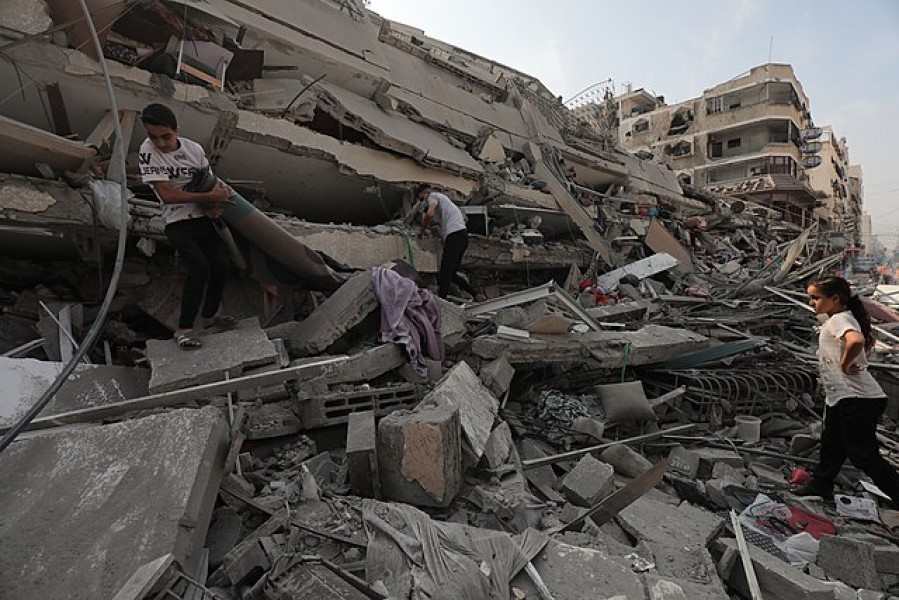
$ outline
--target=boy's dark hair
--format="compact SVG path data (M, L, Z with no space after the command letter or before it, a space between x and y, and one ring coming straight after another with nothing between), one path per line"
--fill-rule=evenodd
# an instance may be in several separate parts
M432 189L432 186L428 184L424 183L421 183L416 189L415 193L415 197L418 198L421 194L423 191L428 190Z
M140 117L143 124L148 125L163 126L168 127L174 130L178 128L177 119L173 111L166 106L158 103L153 103L146 106L143 110Z
M848 281L842 277L829 276L810 281L807 285L816 287L824 296L831 297L836 296L840 301L852 314L858 322L866 342L866 348L873 347L875 340L872 330L871 320L866 308L860 298L854 294Z

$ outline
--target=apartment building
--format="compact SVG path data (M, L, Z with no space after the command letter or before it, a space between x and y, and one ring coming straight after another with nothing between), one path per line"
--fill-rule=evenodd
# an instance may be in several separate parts
M825 163L824 157L809 151L824 147L823 130L815 127L809 110L809 101L791 66L786 64L765 64L752 68L749 72L704 91L703 96L672 105L665 104L664 98L641 89L618 95L618 138L621 146L638 155L653 158L668 165L684 181L718 192L747 199L778 210L786 222L805 227L816 219L832 220L827 210L815 210L831 195L830 174L820 176L820 188L813 183L811 173ZM849 156L839 144L832 148L834 156ZM839 159L839 163L843 169L846 161Z

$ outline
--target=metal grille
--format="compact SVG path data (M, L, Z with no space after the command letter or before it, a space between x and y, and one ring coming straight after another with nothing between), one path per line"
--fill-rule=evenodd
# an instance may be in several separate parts
M783 402L814 391L818 377L814 370L801 366L784 367L761 365L758 369L730 369L714 370L698 369L676 370L654 373L650 380L665 387L685 386L687 391L683 399L689 404L697 418L707 418L714 405L724 406L726 412L732 414L757 415L782 409Z

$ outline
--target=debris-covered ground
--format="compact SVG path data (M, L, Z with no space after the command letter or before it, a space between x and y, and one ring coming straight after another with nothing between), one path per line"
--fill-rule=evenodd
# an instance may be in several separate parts
M96 60L74 49L88 39L55 2L23 1L0 32L12 60L0 63L11 90L21 86L14 69L42 79L56 126L34 123L27 96L0 119L7 150L0 151L0 369L0 428L11 432L54 382L96 326L88 351L48 404L0 454L0 570L3 598L211 599L378 598L874 599L899 594L899 510L847 462L834 504L791 494L817 462L823 405L817 377L815 321L803 287L810 278L843 269L845 258L824 230L786 224L776 210L678 183L672 173L616 150L601 132L582 130L538 81L473 55L420 38L353 3L302 2L295 15L257 13L235 2L140 2L108 19L105 47L127 134L141 105L161 97L178 106L185 128L206 145L218 173L253 201L252 214L228 221L235 239L223 310L241 321L202 332L203 347L184 351L173 341L185 268L164 237L159 207L134 170L141 130L128 141L128 243L110 306L102 304L113 270L119 195L104 186L114 145ZM436 237L420 240L401 221L416 182L432 181L466 208L471 239L461 270L487 301L455 289L446 301L432 293L440 253ZM878 436L885 459L899 466L899 364L893 358L899 314L886 303L865 298L880 338L870 365L890 399ZM228 47L232 78L214 72L184 82L147 57L173 56L168 35L183 28L205 45L196 62ZM426 85L441 89L452 107L427 100ZM310 75L323 63L336 71L322 83ZM876 288L863 277L854 283L868 297Z

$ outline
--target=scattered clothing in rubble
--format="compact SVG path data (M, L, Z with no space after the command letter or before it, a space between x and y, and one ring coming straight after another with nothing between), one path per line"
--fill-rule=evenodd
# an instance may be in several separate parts
M605 416L602 406L595 395L588 394L580 395L565 394L557 390L543 390L540 394L539 399L529 415L534 423L539 423L543 434L550 440L558 441L572 434L572 424L577 418L582 417L603 421Z
M442 362L444 358L444 347L440 332L441 327L439 306L433 293L426 289L420 288L410 279L406 278L391 270L379 267L372 269L372 285L381 307L381 328L380 341L400 344L405 348L415 372L422 377L426 377L428 372L426 358Z

